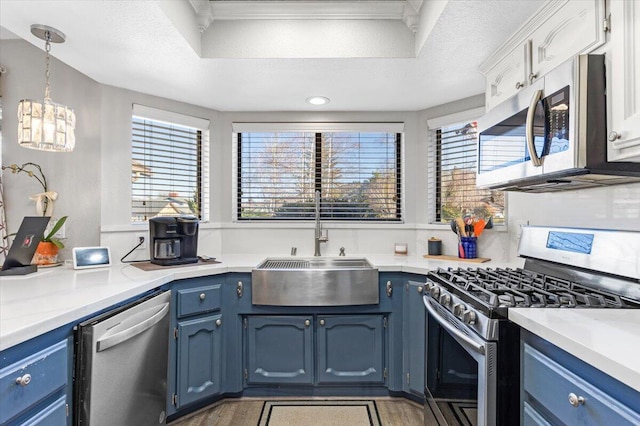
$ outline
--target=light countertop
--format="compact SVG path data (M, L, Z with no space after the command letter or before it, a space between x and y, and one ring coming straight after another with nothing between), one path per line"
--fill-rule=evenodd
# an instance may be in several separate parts
M640 310L626 309L537 309L517 308L509 310L509 319L524 328L636 390L640 391L640 363L637 358L640 347Z
M14 277L8 276L0 278L0 351L80 319L175 280L233 272L248 272L268 256L261 254L243 254L239 255L225 255L218 264L200 264L155 271L143 271L129 264L117 264L108 268L91 269L75 271L70 266L42 269L31 275ZM504 262L473 263L426 259L419 256L365 255L368 260L382 272L391 271L426 274L429 270L448 266L479 267L504 266ZM516 261L513 266L521 266L524 262Z
M111 267L76 271L67 266L40 270L35 274L19 277L1 277L0 284L0 350L6 349L57 328L72 323L114 305L175 280L234 272L249 272L268 256L257 254L225 255L218 264L201 264L146 272L128 264L117 264ZM509 309L509 319L633 388L640 391L640 364L637 360L637 350L640 346L640 310ZM417 256L363 255L381 272L401 272L423 274L439 267L521 267L524 261L519 259L509 264L502 262L474 263L427 259Z

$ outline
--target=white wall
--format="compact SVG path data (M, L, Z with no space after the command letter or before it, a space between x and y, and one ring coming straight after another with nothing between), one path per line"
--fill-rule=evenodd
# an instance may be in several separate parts
M54 102L62 103L73 108L77 116L76 137L76 149L71 153L52 153L23 148L17 144L17 106L20 99L42 99L44 95L45 77L45 56L43 51L22 40L2 40L0 44L2 66L8 70L3 76L3 113L2 164L6 165L33 162L41 166L47 179L49 190L58 191L59 197L55 203L54 217L69 216L66 227L67 247L62 253L63 257L69 257L70 247L97 244L100 230L101 147L100 86L93 80L53 58L51 62L51 97ZM35 215L35 203L27 198L33 194L42 192L42 187L33 179L23 173L14 175L9 172L3 172L4 198L9 232L16 232L24 216Z
M508 194L509 232L511 242L512 256L516 255L517 244L520 233L519 227L524 224L537 225L562 226L640 231L640 184L630 184L557 193L535 194L512 193Z
M414 240L417 206L420 201L415 195L419 193L420 181L413 177L420 165L417 159L420 137L416 112L358 113L330 113L322 112L312 113L290 112L266 113L230 113L221 113L221 119L218 125L221 151L220 155L223 161L219 176L223 183L218 201L221 208L220 219L223 228L222 237L223 253L238 253L247 252L274 255L288 255L292 246L298 247L298 255L309 256L314 254L314 224L310 222L305 224L281 224L277 225L237 223L233 223L232 210L235 194L230 177L234 172L232 168L232 122L302 122L306 121L327 122L343 121L348 122L363 122L372 121L405 123L404 140L405 191L404 210L404 224L337 224L328 222L324 223L324 228L329 230L329 241L321 246L322 254L337 256L341 247L345 247L346 254L393 253L395 242L407 243L411 253L415 253Z
M115 259L119 259L137 244L136 235L142 232L148 234L148 224L131 225L131 127L132 105L137 104L207 119L212 123L212 129L216 128L218 113L212 110L110 86L101 85L101 106L103 127L101 137L103 141L101 156L95 160L102 163L101 212L101 232L100 244L109 246ZM221 251L219 231L203 224L200 234L200 254L218 255ZM215 184L219 181L214 172L219 169L219 158L217 154L219 142L214 129L211 136L211 166L215 176L212 178L211 199L215 201L218 190ZM147 250L136 250L126 260L138 260L149 259Z
M59 192L55 216L69 215L67 247L102 244L109 245L116 260L134 246L136 233L148 231L146 225L129 224L130 174L131 105L136 103L211 120L211 221L201 225L199 253L218 257L225 254L256 253L275 256L288 255L293 245L301 256L313 254L313 224L241 224L233 222L232 207L235 200L231 177L233 170L231 126L234 121L401 121L405 122L404 155L405 223L355 225L326 223L330 241L322 247L323 255L337 255L340 247L345 247L348 255L392 253L395 242L408 243L410 254L426 254L427 239L432 236L443 238L445 254L455 254L456 237L447 226L428 225L427 184L427 119L481 106L483 102L481 95L420 112L325 113L279 112L275 113L221 112L100 84L56 60L52 60L52 99L75 108L78 119L76 132L77 146L73 153L49 153L21 148L16 142L17 119L13 111L21 98L42 98L44 89L44 56L42 51L21 40L1 41L2 63L9 71L3 75L3 165L34 161L43 167L51 189ZM549 225L640 230L640 184L549 194L509 194L507 198L508 227L485 232L479 242L479 256L503 260L515 260L520 224ZM37 183L27 176L4 173L3 178L9 230L15 232L23 216L35 214L34 206L27 196L40 191ZM147 251L137 251L131 259L148 258ZM68 248L62 255L68 258Z

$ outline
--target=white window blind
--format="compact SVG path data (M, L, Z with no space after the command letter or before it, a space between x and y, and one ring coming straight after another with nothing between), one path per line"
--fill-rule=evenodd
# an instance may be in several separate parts
M237 220L313 220L315 210L314 198L316 190L321 192L321 217L325 220L398 221L402 220L401 134L381 131L362 132L344 131L339 132L301 131L251 131L237 133Z
M131 198L132 222L145 221L152 217L188 214L195 215L202 220L208 219L206 212L208 203L208 121L196 118L190 118L169 112L155 113L153 109L138 108L134 107L134 114L132 118L132 187ZM136 115L136 113L151 115L152 117ZM163 120L157 120L158 115Z
M434 131L435 137L435 222L447 222L454 218L469 214L485 219L494 216L494 223L504 222L504 193L500 191L484 190L476 187L477 141L477 124L474 120L441 127Z

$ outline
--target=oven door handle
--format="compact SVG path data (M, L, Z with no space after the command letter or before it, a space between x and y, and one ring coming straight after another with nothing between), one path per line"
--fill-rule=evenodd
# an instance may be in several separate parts
M423 301L426 308L429 313L442 327L454 337L462 341L460 343L465 345L481 355L485 355L485 346L478 343L463 333L443 318L440 315L433 306L432 306L428 296L423 296Z

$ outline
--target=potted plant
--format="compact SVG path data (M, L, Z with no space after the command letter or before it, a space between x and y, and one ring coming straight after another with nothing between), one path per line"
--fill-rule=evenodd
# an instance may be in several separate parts
M57 258L59 250L65 247L60 239L53 237L57 233L67 220L67 216L63 216L53 226L48 234L44 235L38 245L34 256L33 263L40 265L54 264L57 263Z

